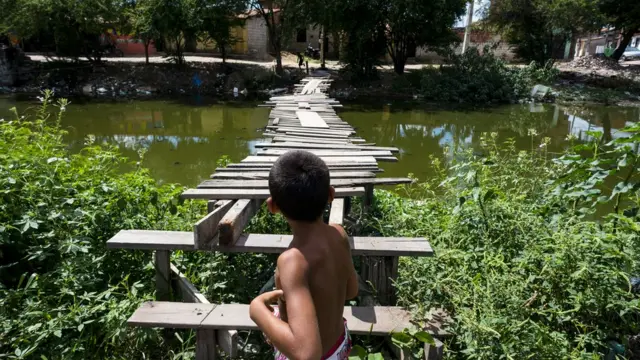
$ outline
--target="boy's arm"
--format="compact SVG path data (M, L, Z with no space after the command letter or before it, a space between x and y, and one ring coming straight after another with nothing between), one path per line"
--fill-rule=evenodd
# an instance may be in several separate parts
M292 248L279 257L277 264L287 309L288 323L276 318L260 296L252 301L250 308L250 315L253 320L271 341L275 348L284 354L287 358L305 360L311 359L316 360L322 357L322 345L315 307L308 285L307 274L307 264L302 254Z
M355 298L358 294L359 289L357 273L354 266L351 254L351 248L348 235L342 226L334 224L331 225L339 231L343 239L349 255L348 260L348 276L346 294L346 300L350 300Z

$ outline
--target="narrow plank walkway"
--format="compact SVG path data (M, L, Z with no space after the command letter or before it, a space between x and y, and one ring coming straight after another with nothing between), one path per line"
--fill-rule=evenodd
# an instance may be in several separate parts
M296 88L294 95L273 96L265 105L272 107L263 136L272 140L256 144L255 153L222 169L216 169L211 176L212 180L203 182L196 188L183 192L183 198L196 199L238 200L245 199L262 199L268 196L267 185L268 171L280 155L293 150L307 150L321 157L327 164L331 172L332 184L337 190L337 197L363 196L367 188L377 185L392 185L412 183L410 178L383 178L375 175L384 172L378 165L379 161L396 161L397 148L375 146L356 136L356 131L351 125L340 118L333 108L342 106L335 99L329 98L325 92L330 84L330 78L305 78ZM250 183L246 180L257 180Z

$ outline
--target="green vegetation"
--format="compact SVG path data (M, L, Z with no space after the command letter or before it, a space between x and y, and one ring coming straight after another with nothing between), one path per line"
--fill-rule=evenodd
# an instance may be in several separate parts
M530 129L531 150L517 152L512 141L497 145L497 134L484 134L479 150L431 157L434 170L429 181L399 188L395 192L377 191L373 211L358 224L360 232L378 236L426 236L437 251L433 258L402 258L397 288L400 304L412 308L418 316L431 307L444 307L453 315L453 338L447 342L446 354L450 358L467 359L523 358L536 353L542 358L599 358L616 349L627 348L626 357L631 357L629 337L638 333L639 297L630 281L640 273L638 150L640 143L640 125L624 129L625 137L613 139L598 133L587 133L591 140L585 143L572 139L574 145L562 154L549 154L546 149L549 139L541 139ZM2 197L0 218L0 357L13 358L83 359L88 358L192 358L195 336L187 330L164 336L158 331L127 328L124 321L141 302L153 298L151 256L149 252L106 251L105 241L122 228L187 230L205 211L197 202L180 203L177 196L183 188L172 185L158 186L139 165L132 173L119 173L125 161L113 148L96 145L90 137L81 153L71 155L63 143L58 120L68 103L62 101L51 104L49 95L31 120L19 117L0 121L0 186ZM274 255L176 252L172 261L214 302L249 302L272 274ZM287 233L287 225L281 217L262 212L252 220L251 232ZM257 334L240 333L249 359L269 350ZM357 338L358 354L390 353L381 339ZM394 344L406 346L430 340L420 332L394 336Z
M392 86L398 92L408 91L419 92L426 101L441 103L462 103L474 106L515 102L520 99L530 97L532 87L539 83L552 85L557 76L558 72L551 63L541 67L532 62L529 66L519 68L507 66L501 59L497 58L486 47L481 55L477 48L472 48L461 55L449 55L449 65L437 68L429 67L412 71L405 76L396 78Z
M496 144L497 134L484 134L481 152L458 154L446 165L437 157L432 157L435 170L432 179L418 185L398 189L401 195L377 191L375 207L365 226L371 234L386 236L427 236L435 247L436 257L423 259L403 258L397 288L401 305L414 307L419 314L433 306L443 306L453 315L455 336L448 344L447 357L483 359L540 357L545 358L602 358L610 352L611 342L622 344L629 350L628 336L637 334L640 297L632 289L630 279L640 271L640 257L638 251L640 188L638 181L638 150L640 143L640 125L625 129L629 136L609 142L598 133L589 133L593 140L585 144L577 144L559 157L552 158L546 151L547 139L539 140L532 129L532 151L518 152L510 141L504 144ZM604 217L595 217L594 210L605 205L612 211ZM632 357L630 351L619 356ZM408 200L403 193L416 200Z

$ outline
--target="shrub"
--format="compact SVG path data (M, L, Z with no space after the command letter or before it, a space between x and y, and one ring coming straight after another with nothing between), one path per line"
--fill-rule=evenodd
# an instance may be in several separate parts
M486 359L535 357L540 359L601 358L609 354L611 341L627 345L629 336L639 333L639 296L632 291L630 280L640 272L638 210L640 201L637 171L640 126L624 129L630 136L604 145L596 132L591 134L595 140L588 144L578 145L557 159L549 159L544 139L539 149L531 152L517 152L512 142L499 146L495 142L497 135L482 138L484 157L469 152L459 155L451 165L444 166L434 157L435 172L429 182L397 189L410 194L414 201L389 192L377 191L375 209L365 224L368 233L385 236L425 236L432 242L436 255L432 258L402 258L396 286L401 305L413 307L419 315L431 307L445 307L454 318L451 330L455 335L448 343L445 354L450 358ZM607 206L610 214L602 218L595 217L595 206ZM602 185L614 179L620 182L611 189Z
M151 299L153 271L148 265L151 258L149 252L120 251L106 251L105 242L119 230L128 228L147 229L187 230L201 211L197 203L182 204L177 198L183 187L172 185L157 186L146 170L141 168L121 175L121 165L126 161L112 147L96 145L90 137L79 154L70 154L62 139L64 132L59 127L59 120L47 117L51 97L48 93L44 98L42 107L33 120L21 117L0 123L0 268L0 358L55 358L76 359L115 357L120 358L142 357L165 358L169 352L160 345L167 343L157 332L130 329L125 326L126 319L144 299ZM67 105L64 100L56 104L60 116Z
M529 96L532 86L538 83L550 84L554 80L558 73L551 62L540 68L535 63L523 68L510 68L500 59L495 56L487 47L481 55L477 48L471 48L461 55L450 55L449 64L436 68L423 68L422 73L421 87L424 98L431 101L463 103L478 105L514 102L521 98Z

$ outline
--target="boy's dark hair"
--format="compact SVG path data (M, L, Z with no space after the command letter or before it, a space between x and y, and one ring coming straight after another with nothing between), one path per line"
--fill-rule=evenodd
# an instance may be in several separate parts
M269 175L269 188L272 199L286 218L299 221L314 221L321 216L327 204L330 190L330 172L324 161L317 156L307 151L297 150L287 152L279 157L271 169Z

